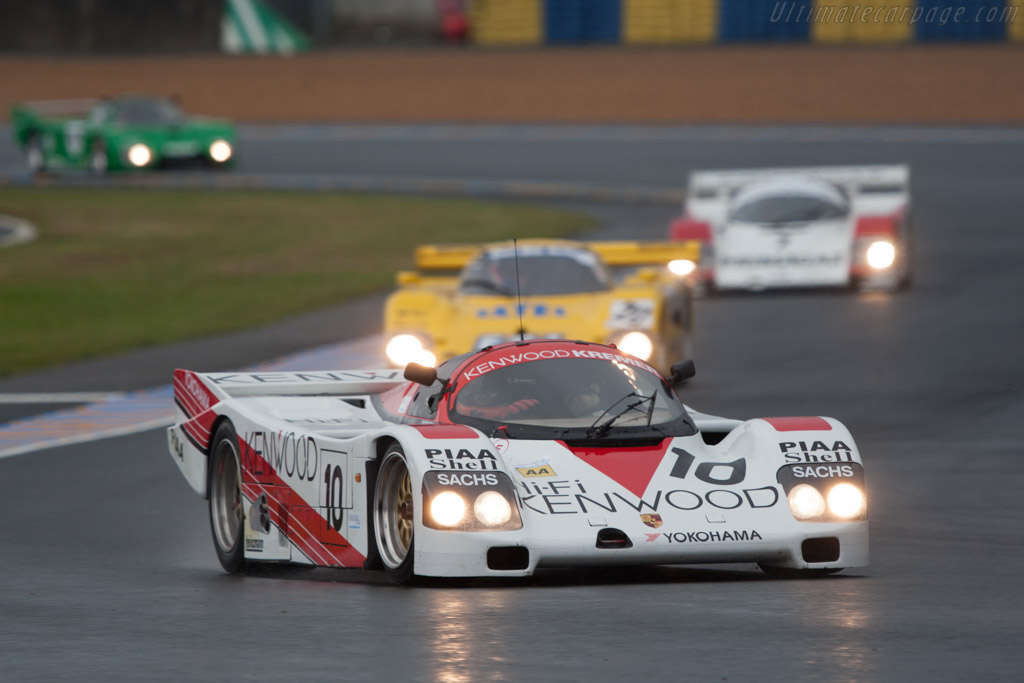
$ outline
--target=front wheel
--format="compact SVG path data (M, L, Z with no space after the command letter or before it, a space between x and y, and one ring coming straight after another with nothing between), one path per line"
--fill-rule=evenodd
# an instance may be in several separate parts
M88 166L89 170L93 175L100 176L106 175L109 168L109 160L106 146L101 140L94 140L90 145L88 155Z
M41 173L46 171L46 159L42 139L38 133L33 133L28 138L25 145L25 158L27 168L30 174L34 174Z
M234 574L242 571L244 564L243 538L244 508L241 490L241 472L237 436L232 424L224 421L217 430L212 443L209 485L209 514L212 534L219 561L226 572Z
M385 454L378 469L373 506L374 535L378 553L387 575L397 583L410 583L414 578L414 499L410 473L401 447L395 444Z

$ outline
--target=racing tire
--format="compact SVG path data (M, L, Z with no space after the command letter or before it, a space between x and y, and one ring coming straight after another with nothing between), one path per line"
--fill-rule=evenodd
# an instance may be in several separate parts
M93 140L89 146L88 157L87 161L89 172L96 176L105 176L109 169L109 159L106 145L100 140Z
M26 141L24 150L27 169L30 174L36 174L46 172L46 159L42 139L38 133L31 133Z
M414 511L414 494L409 471L404 452L398 444L393 444L382 458L377 474L374 492L372 517L374 538L377 553L387 576L397 583L404 584L413 582L415 578L414 563L415 548L414 543L415 520Z
M212 535L219 562L226 572L232 574L241 572L244 567L244 524L245 520L244 503L241 491L241 472L237 434L230 422L225 421L218 427L212 442L208 491L209 513Z
M768 576L772 578L783 579L806 579L823 578L842 571L842 568L797 568L783 567L758 563L758 567Z

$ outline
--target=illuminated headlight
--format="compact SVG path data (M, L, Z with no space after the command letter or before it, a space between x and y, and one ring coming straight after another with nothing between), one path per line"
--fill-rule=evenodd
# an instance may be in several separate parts
M462 522L466 512L466 504L464 500L459 494L449 490L441 492L432 499L430 506L430 513L434 521L438 524L445 527L453 527L458 525Z
M895 262L896 254L895 246L891 242L880 240L870 244L866 251L866 258L869 266L875 269L880 270L888 268Z
M212 160L219 163L223 163L229 160L233 154L233 150L230 144L224 140L217 140L212 143L209 148L209 155Z
M624 352L642 360L648 360L651 356L653 352L653 343L648 335L642 332L636 331L631 331L622 336L616 343L617 347Z
M807 484L799 484L788 493L788 503L795 518L799 520L808 520L822 517L826 509L826 502L820 492L814 487Z
M697 266L694 261L687 259L679 259L668 262L668 270L675 275L683 277L691 274L696 270Z
M829 491L827 500L830 513L841 519L851 519L859 517L864 513L866 502L863 492L851 483L841 483L836 485Z
M474 514L481 523L488 526L496 526L503 525L511 519L512 509L507 499L499 492L491 490L478 495L474 504Z
M401 367L413 362L430 367L436 366L437 360L435 354L426 349L422 341L414 335L408 334L400 334L391 338L387 344L385 351L388 358L394 365Z
M136 143L131 146L128 151L128 159L131 164L137 167L142 167L148 164L152 159L152 153L149 147L141 143Z
M443 531L476 532L508 531L522 528L522 521L515 499L514 485L508 475L500 472L485 471L426 471L422 480L422 489L427 513L423 517L423 523L426 527ZM443 461L432 460L432 465Z

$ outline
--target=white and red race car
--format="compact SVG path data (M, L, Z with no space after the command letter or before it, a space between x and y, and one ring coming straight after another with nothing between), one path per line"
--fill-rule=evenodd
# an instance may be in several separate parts
M669 237L675 240L699 240L703 246L699 275L701 283L715 290L761 290L769 288L836 287L894 290L908 285L911 278L909 222L909 167L902 165L783 168L693 172L690 177L684 213L670 224Z
M236 573L252 562L287 562L330 567L380 567L398 583L420 577L527 576L547 566L757 563L767 572L819 574L868 563L868 526L862 461L852 436L838 420L821 417L770 417L741 421L692 412L678 400L674 387L645 362L608 345L559 339L504 343L454 358L434 368L410 364L405 370L235 373L175 372L176 423L167 431L170 453L194 491L208 499L214 545L224 569ZM672 366L675 386L693 375L692 361Z

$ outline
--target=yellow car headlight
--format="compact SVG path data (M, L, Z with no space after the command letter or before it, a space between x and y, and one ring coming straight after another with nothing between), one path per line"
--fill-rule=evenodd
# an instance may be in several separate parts
M693 273L696 269L697 265L694 261L687 259L677 259L669 262L667 267L671 273L677 276L684 277Z
M616 342L616 346L624 352L645 361L649 359L652 355L654 346L652 341L646 333L638 331L632 331L625 334Z
M398 367L402 367L412 362L431 367L435 366L437 362L436 355L426 348L420 338L411 334L399 334L392 337L386 345L385 352L389 360Z

